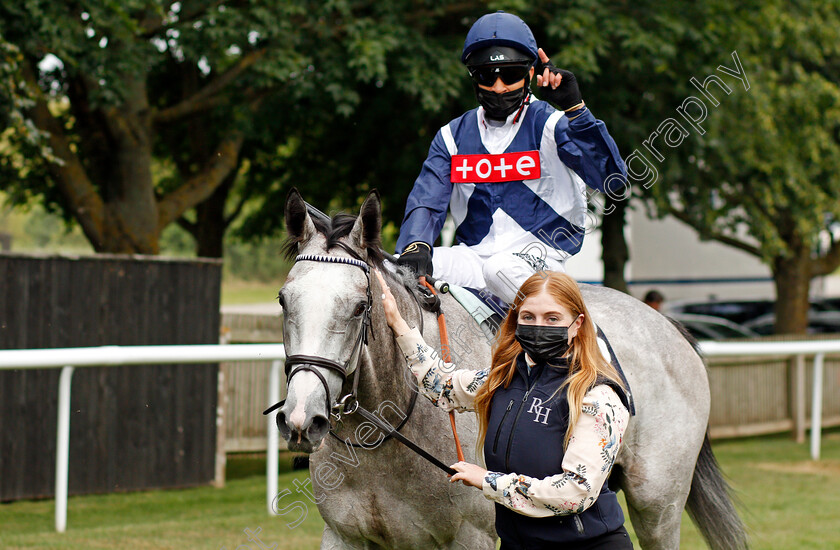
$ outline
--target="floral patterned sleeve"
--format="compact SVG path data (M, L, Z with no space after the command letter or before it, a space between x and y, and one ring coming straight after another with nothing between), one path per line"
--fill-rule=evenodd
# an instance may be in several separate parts
M484 384L490 371L489 367L481 370L457 370L454 364L444 362L438 353L425 342L418 329L414 328L409 332L397 338L397 342L405 357L409 368L417 379L420 391L435 405L447 411L456 410L460 412L474 410L474 398L479 388Z
M583 512L595 502L617 456L630 415L614 390L606 385L597 385L585 395L582 406L582 412L574 429L562 462L562 472L542 479L538 479L514 473L487 472L482 488L486 498L493 500L519 513L534 517L545 517Z

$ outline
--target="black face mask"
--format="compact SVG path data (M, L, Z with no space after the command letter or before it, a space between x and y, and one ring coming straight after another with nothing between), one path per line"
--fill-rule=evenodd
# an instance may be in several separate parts
M555 361L562 357L569 350L568 333L568 327L539 325L526 325L518 324L515 333L515 337L529 357L537 363Z
M492 120L505 121L509 115L521 107L528 95L529 91L529 87L527 84L520 89L501 94L492 91L484 90L474 83L477 99L480 105L485 109L486 117Z

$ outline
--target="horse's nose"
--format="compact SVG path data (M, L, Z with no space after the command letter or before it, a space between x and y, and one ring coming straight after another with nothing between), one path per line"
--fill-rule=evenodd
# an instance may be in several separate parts
M292 431L302 432L307 426L307 417L305 411L302 407L296 407L289 417L288 422L289 426Z
M292 432L292 426L290 426L286 419L286 412L284 407L279 410L276 417L276 421L277 427L282 437L287 441L291 440Z
M288 442L294 446L304 443L316 445L327 435L330 429L329 419L324 415L317 413L315 415L309 416L300 410L287 411L284 406L278 413L276 418L277 426L282 437Z
M329 419L324 416L319 414L314 416L306 432L307 438L314 444L316 444L326 437L330 429Z

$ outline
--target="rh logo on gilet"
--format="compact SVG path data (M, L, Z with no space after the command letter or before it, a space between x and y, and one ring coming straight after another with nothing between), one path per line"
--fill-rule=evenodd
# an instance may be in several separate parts
M535 417L533 421L539 423L547 424L548 416L552 409L542 406L542 400L536 397L534 397L530 407L528 411L528 414L535 413Z

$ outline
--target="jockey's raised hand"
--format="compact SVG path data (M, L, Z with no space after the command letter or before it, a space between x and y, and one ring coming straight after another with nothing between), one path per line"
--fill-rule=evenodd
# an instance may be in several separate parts
M382 289L382 293L381 297L383 305L386 321L394 333L396 337L402 336L411 330L400 314L396 301L389 287L378 269L375 269L374 272Z
M398 265L406 266L412 269L417 277L432 275L432 263L431 248L427 243L420 241L409 243L400 255L397 261Z
M562 111L571 111L583 106L582 98L576 78L572 72L563 69L559 69L552 64L544 50L540 48L538 49L539 59L536 69L538 87L540 91L540 98L550 102Z

